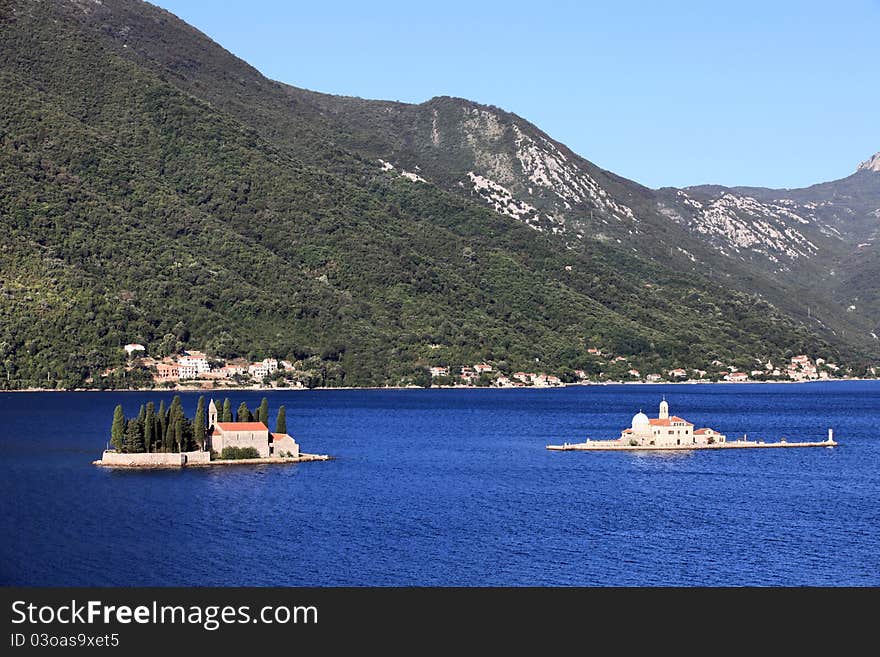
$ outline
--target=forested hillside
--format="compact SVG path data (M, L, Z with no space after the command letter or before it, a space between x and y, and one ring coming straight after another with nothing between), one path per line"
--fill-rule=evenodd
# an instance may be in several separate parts
M329 385L374 385L406 383L429 365L492 361L513 369L538 364L549 371L586 366L590 345L628 356L634 365L699 367L716 358L743 365L803 352L861 365L864 355L823 338L756 296L723 287L697 271L680 271L613 241L586 239L576 245L437 185L403 177L358 150L326 143L333 117L290 113L272 132L242 120L241 107L254 106L285 116L286 90L258 76L259 86L197 94L198 80L183 84L138 47L148 26L172 24L162 51L190 53L193 71L230 57L205 37L153 6L131 0L106 0L101 4L86 2L0 2L0 293L0 387L73 387L123 359L122 344L142 341L154 355L192 346L218 356L312 358L323 363Z

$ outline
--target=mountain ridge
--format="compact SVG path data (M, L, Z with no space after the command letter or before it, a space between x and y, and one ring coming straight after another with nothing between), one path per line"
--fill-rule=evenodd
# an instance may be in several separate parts
M490 360L521 368L537 360L549 369L596 368L586 349L593 345L627 356L639 367L700 366L716 358L737 366L804 351L853 363L864 363L870 354L853 341L800 319L785 304L799 301L782 285L756 294L746 283L758 276L739 264L716 276L706 264L714 256L701 240L653 209L655 192L594 166L515 114L442 96L417 106L324 95L275 83L163 9L125 0L106 0L102 3L8 3L13 12L0 13L0 81L4 89L0 127L0 218L11 241L0 250L1 293L7 302L0 325L0 358L15 385L77 385L121 360L120 345L135 339L160 353L195 344L219 355L285 355L323 372L322 381L339 385L394 384L409 381L428 365Z

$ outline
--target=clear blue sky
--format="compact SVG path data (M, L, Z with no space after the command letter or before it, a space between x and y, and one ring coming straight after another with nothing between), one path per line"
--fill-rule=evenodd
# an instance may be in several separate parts
M880 0L803 1L779 0L721 2L616 0L608 2L490 0L423 3L416 0L356 2L325 0L321 2L157 0L158 4L186 20L272 79L322 92L418 103L438 95L461 96L516 112L594 163L651 187L705 183L793 187L844 177L880 147Z

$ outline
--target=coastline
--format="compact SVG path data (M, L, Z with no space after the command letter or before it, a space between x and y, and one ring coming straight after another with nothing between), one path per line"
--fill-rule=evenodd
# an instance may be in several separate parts
M555 386L432 386L428 388L421 386L367 386L345 387L324 387L308 388L259 386L208 388L181 387L165 388L148 387L138 388L112 388L102 389L78 388L72 389L40 388L31 388L0 390L0 394L5 393L63 393L67 392L88 393L151 392L218 394L226 391L283 392L342 391L371 390L550 390L563 388L618 385L635 386L702 385L734 385L797 384L838 383L861 381L880 381L880 377L876 378L834 378L797 381L790 380L768 381L705 381L699 380L650 382L646 381L606 381L600 382L592 381L567 383Z

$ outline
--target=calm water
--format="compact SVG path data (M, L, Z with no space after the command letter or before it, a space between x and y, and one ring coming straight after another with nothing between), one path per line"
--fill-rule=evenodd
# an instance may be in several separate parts
M325 391L268 393L272 414L282 402L287 406L288 426L305 451L337 455L333 462L151 472L111 471L90 465L104 447L114 405L121 402L131 416L144 401L172 398L168 393L106 393L0 394L0 453L5 471L0 483L0 584L59 585L880 585L880 382L853 382L800 385L607 386L541 390ZM736 437L747 431L750 438L823 439L830 425L843 445L836 449L704 452L687 454L561 453L544 450L547 443L616 436L640 407L654 415L662 394L666 394L673 412ZM255 407L264 393L239 391L230 397ZM184 405L191 415L198 396L185 394Z

